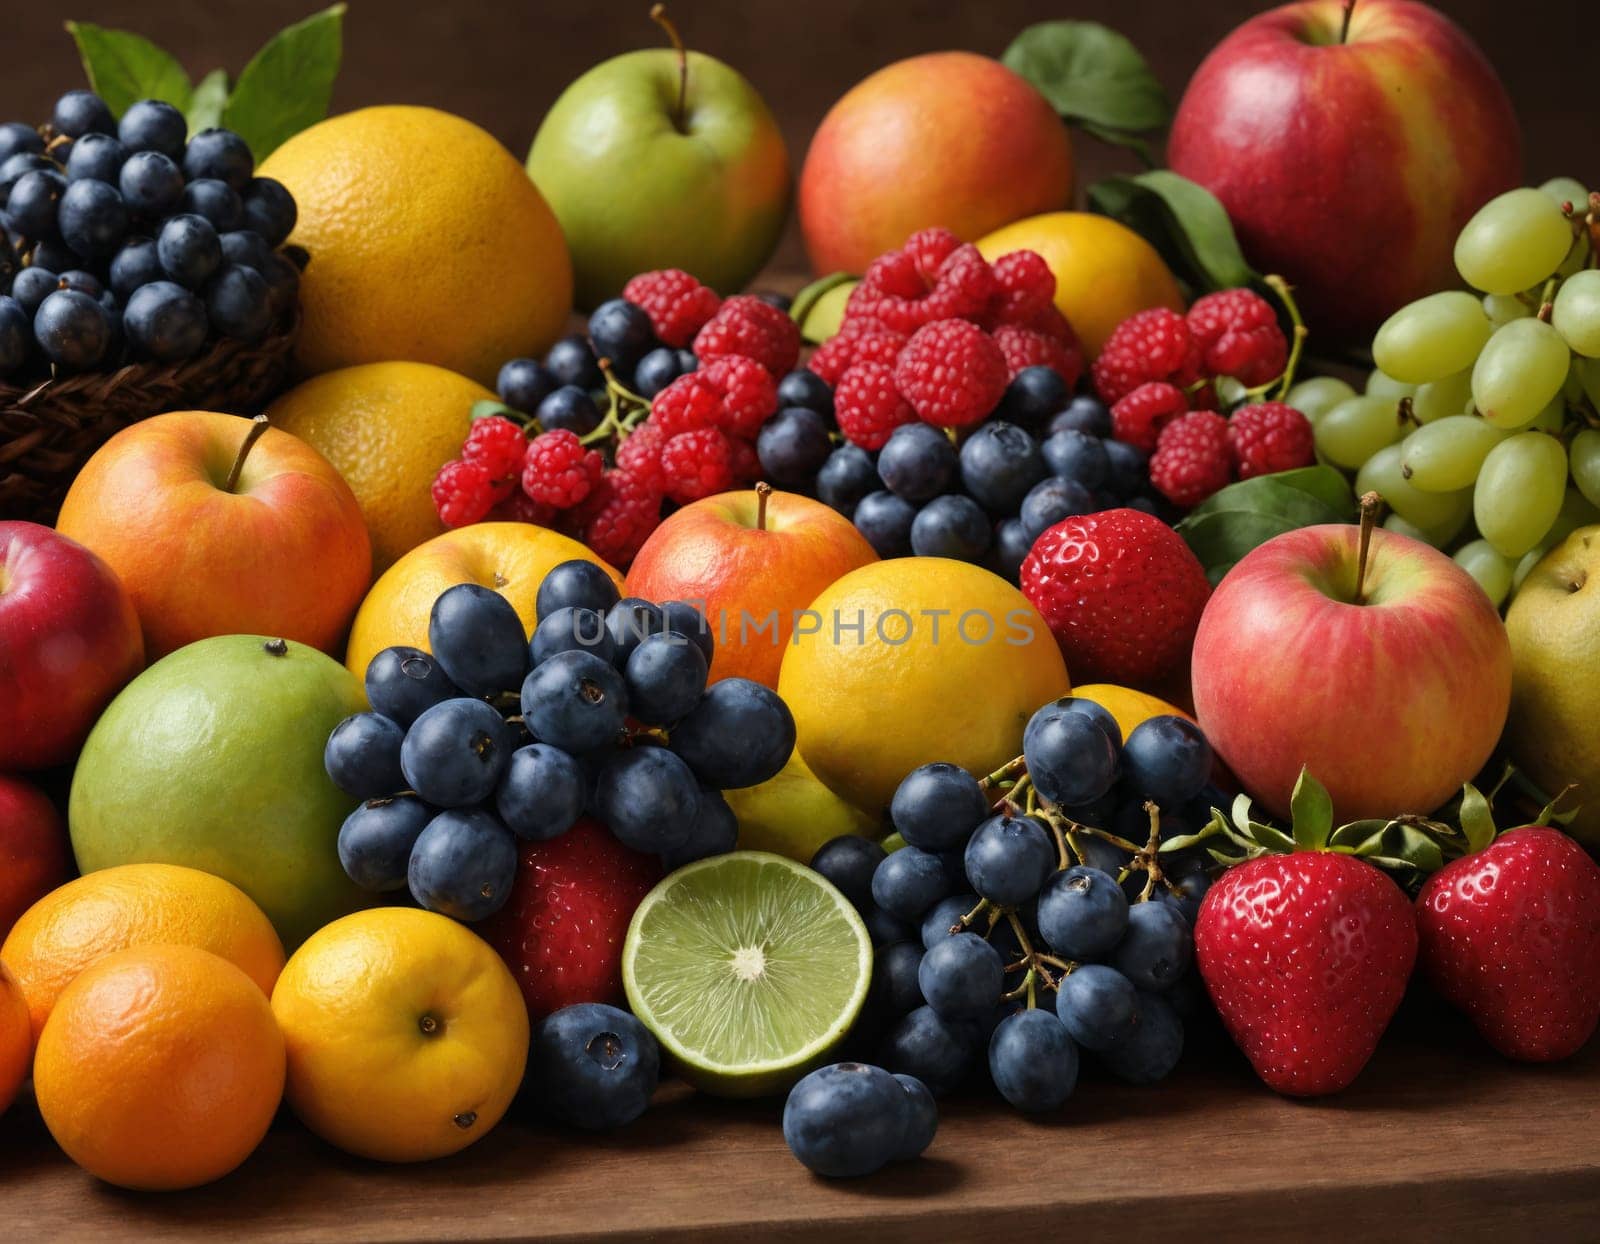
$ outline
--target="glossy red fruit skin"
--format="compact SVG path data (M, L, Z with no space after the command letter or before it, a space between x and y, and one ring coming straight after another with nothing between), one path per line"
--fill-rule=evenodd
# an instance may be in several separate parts
M1416 900L1421 964L1431 983L1446 1000L1466 1013L1486 1040L1505 1057L1532 1062L1555 1061L1572 1055L1586 1043L1600 1022L1600 868L1570 836L1549 827L1525 827L1502 834L1486 849L1453 861L1427 881Z
M1317 1096L1347 1088L1368 1061L1403 996L1417 954L1418 934L1410 903L1397 885L1376 867L1354 857L1325 851L1260 857L1228 870L1204 897L1195 927L1196 963L1226 1029L1268 1087L1289 1096Z
M602 823L586 816L560 837L547 841L524 844L512 892L505 906L477 929L507 964L521 989L533 1022L561 1008L581 1002L616 1003L622 996L620 961L628 924L637 905L664 874L659 859L625 848Z

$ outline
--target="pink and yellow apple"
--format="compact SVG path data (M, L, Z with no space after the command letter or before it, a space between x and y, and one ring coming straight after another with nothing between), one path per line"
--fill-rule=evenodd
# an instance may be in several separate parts
M1452 247L1461 225L1489 198L1522 182L1520 131L1507 93L1478 46L1442 12L1412 0L1299 0L1251 19L1222 41L1201 64L1180 103L1167 148L1172 169L1209 189L1226 206L1247 257L1259 270L1282 273L1294 286L1317 338L1362 340L1399 305L1454 283Z
M106 704L144 665L144 646L134 604L111 567L80 544L36 523L0 521L0 770L30 770L70 761Z
M1246 555L1219 584L1202 614L1193 650L1192 677L1197 718L1208 739L1248 792L1278 816L1288 815L1291 791L1303 765L1329 790L1337 821L1431 812L1449 800L1487 762L1506 722L1511 686L1511 649L1498 613L1477 583L1450 558L1417 540L1381 529L1373 531L1361 597L1358 601L1359 530L1354 525L1323 525L1283 533Z
M864 79L836 102L813 137L799 181L799 219L813 270L862 272L877 255L900 246L912 232L934 226L949 228L965 241L974 241L1013 220L1069 206L1073 187L1073 155L1066 127L1034 86L994 59L966 52L945 52L919 56L893 63Z
M691 600L704 609L717 642L709 678L746 677L776 689L780 665L794 631L795 618L830 584L850 571L876 560L876 553L850 522L825 504L794 494L773 491L763 505L756 489L723 493L694 503L674 513L653 532L633 562L626 578L626 594L652 600Z

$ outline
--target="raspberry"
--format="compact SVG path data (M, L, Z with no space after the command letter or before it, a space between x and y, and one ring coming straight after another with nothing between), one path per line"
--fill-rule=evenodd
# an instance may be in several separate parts
M850 441L862 448L875 451L882 447L896 427L915 421L916 413L897 389L893 367L880 363L862 363L846 370L835 387L835 414L840 429Z
M521 522L547 527L556 516L555 508L533 500L517 488L509 498L496 505L486 517L491 521Z
M967 244L956 247L941 262L935 276L928 274L922 262L938 252L936 246L919 244L919 249L890 252L874 260L847 303L847 319L866 316L879 321L883 328L909 334L934 321L954 318L983 319L997 287L993 272L974 246Z
M762 478L763 471L755 445L751 441L730 437L730 468L732 472L734 485L751 484Z
M1034 251L1018 250L999 257L991 267L998 287L989 307L990 320L994 325L1026 324L1035 316L1052 307L1056 286L1055 277L1044 259Z
M1018 372L1029 366L1042 365L1050 367L1058 373L1070 390L1076 386L1083 370L1083 357L1075 343L1069 346L1052 337L1038 331L1009 324L1003 324L994 330L993 336L1005 359L1009 376L1013 379Z
M652 417L647 419L621 440L615 454L616 467L641 477L655 480L659 485L661 477L660 453L668 438L664 425Z
M1149 462L1150 479L1156 489L1176 505L1187 508L1196 506L1232 481L1232 458L1229 446L1228 419L1214 412L1196 411L1181 416L1168 423L1160 432L1156 450Z
M560 509L568 509L582 501L602 475L604 463L598 451L586 449L575 433L563 428L539 434L529 445L521 479L523 491L533 500Z
M807 362L807 367L831 386L836 386L840 378L852 363L856 339L843 330L851 323L847 320L841 327L841 331L818 347Z
M716 388L698 371L675 379L652 400L649 422L656 424L666 437L701 428L714 426L722 417L722 399Z
M1039 612L1057 640L1075 683L1109 682L1143 688L1186 668L1199 620L1211 590L1203 568L1180 536L1158 519L1135 509L1124 508L1068 518L1043 532L1021 565L1021 591Z
M1066 316L1052 304L1034 312L1016 326L1025 328L1052 338L1081 351L1077 335Z
M482 464L454 459L441 467L431 485L431 494L440 520L446 527L456 528L482 521L496 501L490 475Z
M618 568L625 568L660 521L661 490L657 481L625 470L613 470L605 473L580 505L570 512L569 529L603 559Z
M717 312L700 330L694 341L694 351L704 365L727 355L740 355L754 359L777 378L794 369L799 357L800 337L798 326L786 313L754 296L738 295L725 300Z
M1249 387L1264 385L1282 374L1287 362L1288 344L1270 304L1253 292L1242 287L1207 295L1192 304L1185 321L1201 352L1206 373L1213 376L1231 376Z
M1121 323L1113 332L1093 366L1094 383L1103 401L1112 406L1145 382L1165 381L1184 389L1201 377L1201 358L1199 345L1195 342L1182 316L1166 308L1157 307L1140 312Z
M473 421L461 453L462 460L477 463L485 469L492 480L499 482L515 478L520 473L529 442L522 428L512 421L501 416L490 416Z
M733 456L729 438L719 428L705 428L674 436L665 443L660 454L660 465L667 497L681 505L730 489L734 483Z
M1170 421L1189 411L1190 405L1187 396L1173 385L1161 382L1150 382L1140 386L1117 402L1111 409L1114 437L1131 444L1147 454L1154 452L1161 429Z
M714 424L731 436L753 440L766 420L778 409L777 386L772 374L754 360L732 354L715 360L696 373L721 396L721 412Z
M980 422L994 410L1010 381L1005 356L993 338L972 323L957 318L933 322L918 330L901 352L894 369L895 383L923 421L942 427L964 427Z
M645 311L658 338L666 345L678 348L685 347L721 307L720 296L690 274L677 268L637 274L624 287L622 297Z
M923 280L930 284L935 283L941 267L961 245L960 239L951 231L938 226L918 231L908 238L902 249L912 261Z
M807 363L807 367L830 385L836 385L840 376L851 366L858 362L878 362L893 365L908 340L906 334L884 328L874 317L864 316L857 319L845 321L839 333L818 348Z
M1234 464L1240 480L1312 465L1315 461L1313 429L1305 414L1281 402L1265 402L1240 408L1229 419L1228 440Z

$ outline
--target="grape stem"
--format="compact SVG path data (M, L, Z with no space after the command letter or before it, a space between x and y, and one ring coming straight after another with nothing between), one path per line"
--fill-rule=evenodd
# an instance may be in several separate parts
M1293 386L1294 377L1301 359L1309 332L1287 281L1281 275L1271 274L1265 278L1265 283L1278 297L1284 306L1290 318L1292 327L1292 339L1289 356L1283 374L1278 380L1268 383L1262 390L1262 396L1276 384L1278 388L1278 399L1282 400ZM1355 4L1352 0L1346 11L1346 25Z
M1025 771L1026 765L1025 756L1019 755L1011 760L1001 767L980 780L980 786L986 794L998 787L1007 783L1020 772Z
M1360 530L1357 574L1353 604L1360 606L1366 603L1364 587L1368 563L1371 537L1377 513L1383 499L1376 491L1369 491L1360 499Z
M672 114L675 129L681 133L687 133L686 118L686 102L688 67L686 47L676 26L667 14L665 3L655 3L649 11L649 17L665 31L677 55L679 74L677 100Z
M597 361L604 378L609 404L606 415L596 427L579 438L581 445L588 446L614 437L624 438L648 416L651 406L649 400L630 390L618 380L610 360L603 357ZM539 428L536 419L533 427Z
M223 491L230 493L235 492L246 460L253 447L269 428L269 421L265 413L255 416L242 442L223 486Z

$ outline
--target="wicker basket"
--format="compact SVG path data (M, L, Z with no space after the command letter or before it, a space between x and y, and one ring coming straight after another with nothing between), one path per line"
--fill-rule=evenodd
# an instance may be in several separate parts
M273 397L286 375L299 324L298 310L292 320L255 345L222 338L205 354L175 365L132 364L111 372L68 376L21 389L0 381L0 519L22 519L52 525L71 481L95 450L122 428L147 417L171 410L198 409L253 415Z

